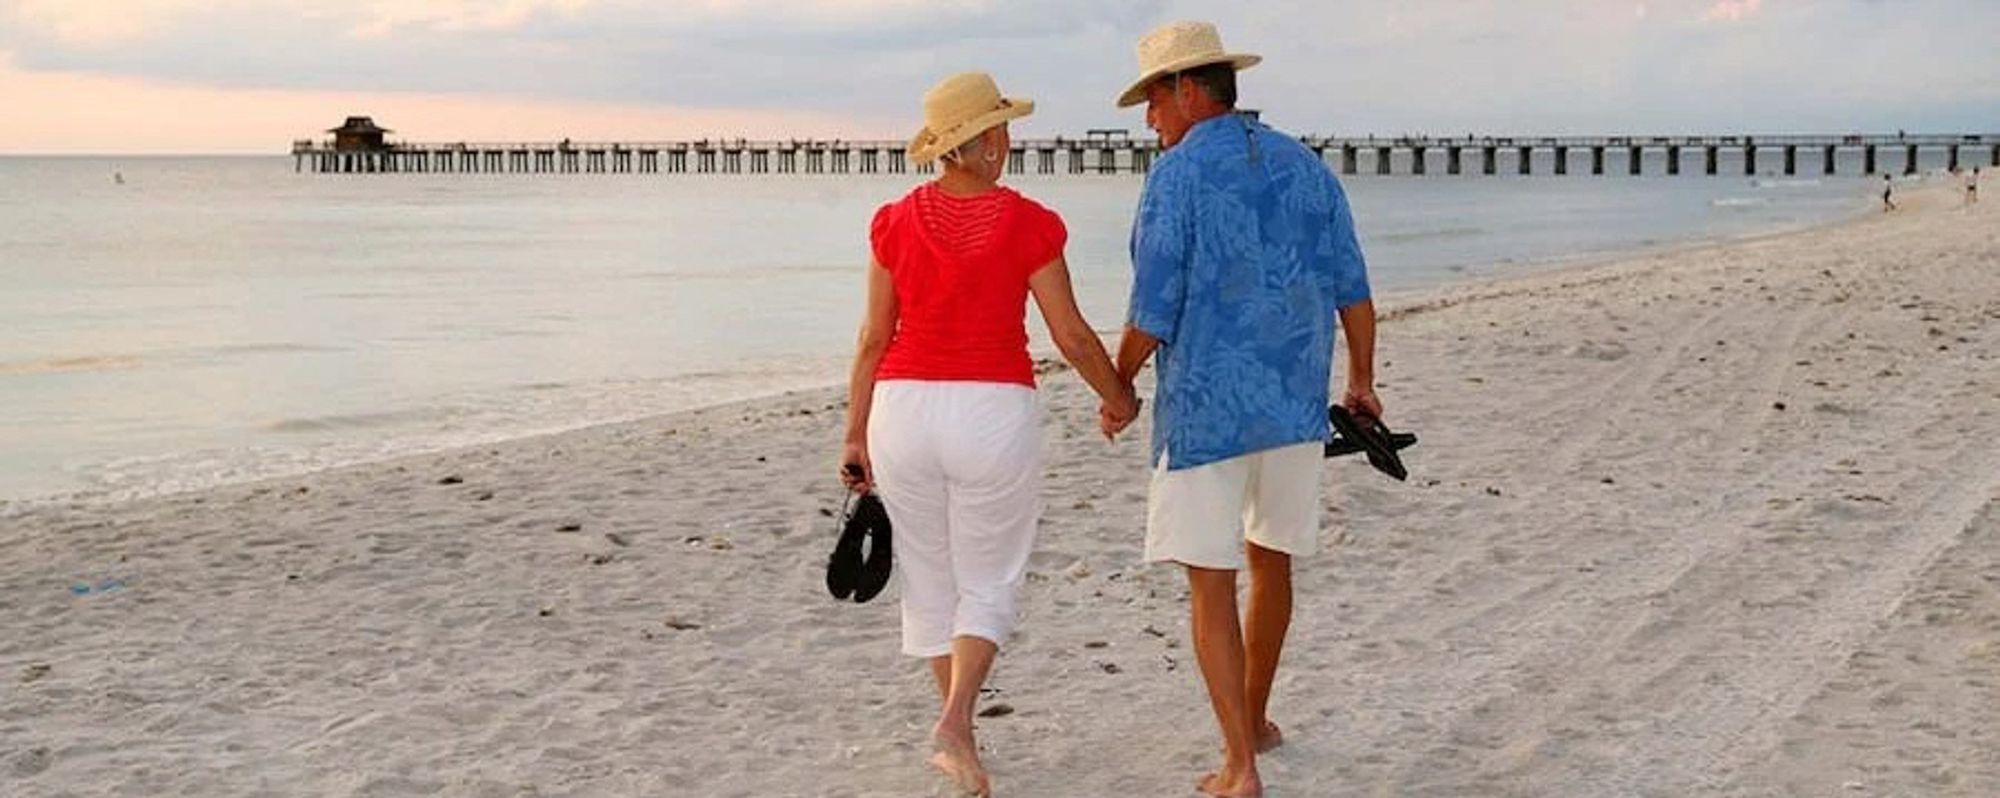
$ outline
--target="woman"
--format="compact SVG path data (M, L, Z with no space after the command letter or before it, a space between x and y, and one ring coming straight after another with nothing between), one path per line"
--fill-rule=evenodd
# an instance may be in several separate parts
M842 477L853 490L877 489L890 515L902 588L902 650L928 660L942 699L931 762L969 793L990 795L990 781L977 755L972 725L974 703L997 652L1016 622L1016 606L1040 513L1041 447L1035 379L1024 321L1027 296L1032 294L1062 355L1106 403L1106 414L1130 418L1139 410L1130 386L1120 381L1101 341L1077 309L1063 252L1067 232L1059 216L998 183L1011 147L1007 121L1032 113L1031 101L1003 98L989 75L968 72L944 80L924 96L925 126L910 143L908 157L915 164L943 161L940 176L881 209L873 219L867 307L852 373Z

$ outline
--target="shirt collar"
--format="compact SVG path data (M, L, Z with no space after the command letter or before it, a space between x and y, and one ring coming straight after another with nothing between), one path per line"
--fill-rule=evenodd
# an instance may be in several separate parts
M1236 125L1243 125L1243 130L1247 130L1248 121L1239 113L1231 111L1199 122L1192 126L1182 140L1182 145L1200 142L1208 138L1220 135L1227 132L1236 130Z

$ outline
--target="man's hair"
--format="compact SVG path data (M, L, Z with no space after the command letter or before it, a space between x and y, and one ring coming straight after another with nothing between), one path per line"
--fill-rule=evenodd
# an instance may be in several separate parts
M1197 67L1178 73L1179 77L1184 77L1195 84L1214 101L1225 107L1233 109L1237 101L1236 70L1231 64L1221 63Z

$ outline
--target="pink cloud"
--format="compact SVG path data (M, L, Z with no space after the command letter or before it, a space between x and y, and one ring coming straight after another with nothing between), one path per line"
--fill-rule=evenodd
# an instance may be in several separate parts
M163 22L214 5L213 0L17 0L12 11L13 18L31 30L43 32L62 42L83 46L105 46L143 37Z
M856 137L870 132L889 138L900 126L884 121L807 112L676 107L662 104L566 102L480 95L233 89L193 86L133 78L34 72L14 67L8 54L0 50L0 94L10 106L7 125L0 125L0 153L284 153L295 138L315 138L350 114L368 114L410 141L676 140L709 137Z
M1722 21L1736 22L1752 16L1760 10L1763 0L1715 0L1709 9L1701 18L1703 22Z
M517 28L537 13L548 12L573 16L588 7L593 0L442 0L415 3L408 0L377 0L368 6L368 19L353 31L356 35L367 37L389 36L399 29L410 27L429 27L451 31L505 30Z

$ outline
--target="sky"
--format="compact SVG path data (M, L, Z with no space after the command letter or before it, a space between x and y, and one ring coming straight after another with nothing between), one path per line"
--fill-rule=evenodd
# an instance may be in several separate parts
M1144 131L1141 112L1114 108L1113 99L1138 72L1134 45L1149 28L1178 19L1213 21L1229 49L1266 57L1240 79L1242 103L1294 133L1350 135L2000 132L2000 0L867 0L0 0L0 153L283 153L295 139L320 137L348 115L367 114L408 141L667 140L711 137L905 139L920 125L921 95L937 79L972 68L992 73L1007 93L1036 99L1036 115L1015 125L1016 136L1045 136L1108 127Z

